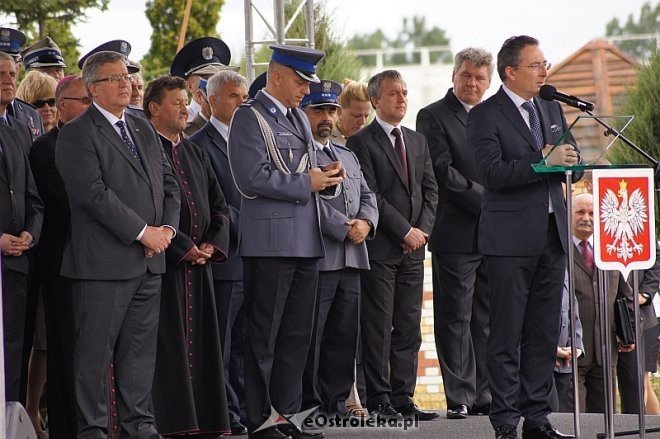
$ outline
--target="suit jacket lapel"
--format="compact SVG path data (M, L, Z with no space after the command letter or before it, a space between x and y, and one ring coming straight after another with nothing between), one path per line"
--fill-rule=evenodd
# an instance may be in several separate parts
M137 164L138 171L141 172L141 175L146 176L151 181L153 176L150 173L151 168L149 165L149 156L148 152L144 150L144 148L148 141L145 136L145 134L136 126L131 118L134 116L125 117L129 133L133 140L140 156L141 157L142 165L133 157L132 163ZM125 144L126 150L128 150L128 148ZM131 157L132 153L130 153Z
M417 145L413 141L409 133L408 129L402 126L401 128L404 141L404 147L405 147L408 176L408 182L406 186L409 189L411 183L415 181L415 163L416 151Z
M3 169L0 169L0 178L8 184L10 184L11 180L13 149L9 144L18 141L18 139L12 139L11 128L0 130L0 147L2 147L2 157L0 157L0 165ZM17 147L20 148L20 147L17 143Z
M544 140L544 143L550 143L550 139L552 139L552 135L550 131L550 126L551 126L549 113L548 113L546 105L541 104L537 98L534 99L538 112Z
M530 129L525 122L519 110L503 89L501 87L496 96L497 102L501 106L503 114L507 117L512 124L527 141L532 149L536 151L536 143Z
M255 100L261 103L266 110L266 113L275 119L277 123L288 131L300 138L300 139L305 140L304 136L300 133L298 129L292 125L286 117L286 114L283 114L275 103L263 93L260 90L255 97Z
M399 178L406 188L408 188L408 184L405 180L400 162L397 156L389 136L378 123L376 119L371 122L370 128L376 144L383 150ZM408 152L406 152L408 160ZM406 141L404 137L404 142Z
M581 253L579 248L574 244L574 260L577 266L585 272L590 277L594 276L593 275L593 271L588 268Z
M446 95L447 103L450 109L454 115L464 127L467 125L467 121L468 113L465 109L462 104L454 94L451 88Z
M119 151L134 169L148 181L148 179L143 168L123 141L119 135L104 116L96 109L94 105L90 105L88 111L95 125L98 127L101 134L111 145ZM134 136L134 141L139 141ZM130 135L134 135L132 131ZM142 140L141 135L139 140Z
M215 127L211 126L207 131L207 134L212 144L218 149L226 156L228 157L227 144L225 140Z

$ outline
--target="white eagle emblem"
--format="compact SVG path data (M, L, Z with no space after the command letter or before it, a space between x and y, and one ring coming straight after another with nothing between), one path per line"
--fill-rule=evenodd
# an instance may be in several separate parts
M635 241L635 237L644 230L644 223L648 222L647 206L640 189L635 189L629 198L626 180L620 180L619 185L619 190L616 195L611 189L607 189L601 202L601 221L604 225L604 232L615 239L606 245L607 254L611 254L616 251L617 258L623 259L624 262L633 257L634 252L642 253L644 245ZM622 199L620 203L618 197Z

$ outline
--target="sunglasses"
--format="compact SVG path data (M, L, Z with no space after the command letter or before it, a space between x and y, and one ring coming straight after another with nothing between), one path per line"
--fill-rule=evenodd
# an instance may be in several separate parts
M56 103L56 99L54 98L49 98L51 99L41 100L37 100L32 103L33 106L37 108L41 108L45 106L46 104L50 106L50 107L54 107Z

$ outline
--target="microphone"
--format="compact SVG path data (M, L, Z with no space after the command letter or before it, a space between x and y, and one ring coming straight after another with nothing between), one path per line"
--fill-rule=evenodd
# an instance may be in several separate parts
M582 111L592 111L594 108L594 104L574 96L565 94L558 91L553 85L545 84L540 89L540 97L541 99L550 101L555 100L562 102L572 107L577 108Z

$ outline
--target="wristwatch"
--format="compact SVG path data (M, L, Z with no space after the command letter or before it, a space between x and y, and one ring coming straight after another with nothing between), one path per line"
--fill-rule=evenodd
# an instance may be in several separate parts
M639 294L646 299L645 303L640 305L641 306L649 306L652 302L652 296L650 293L646 292L640 292Z

